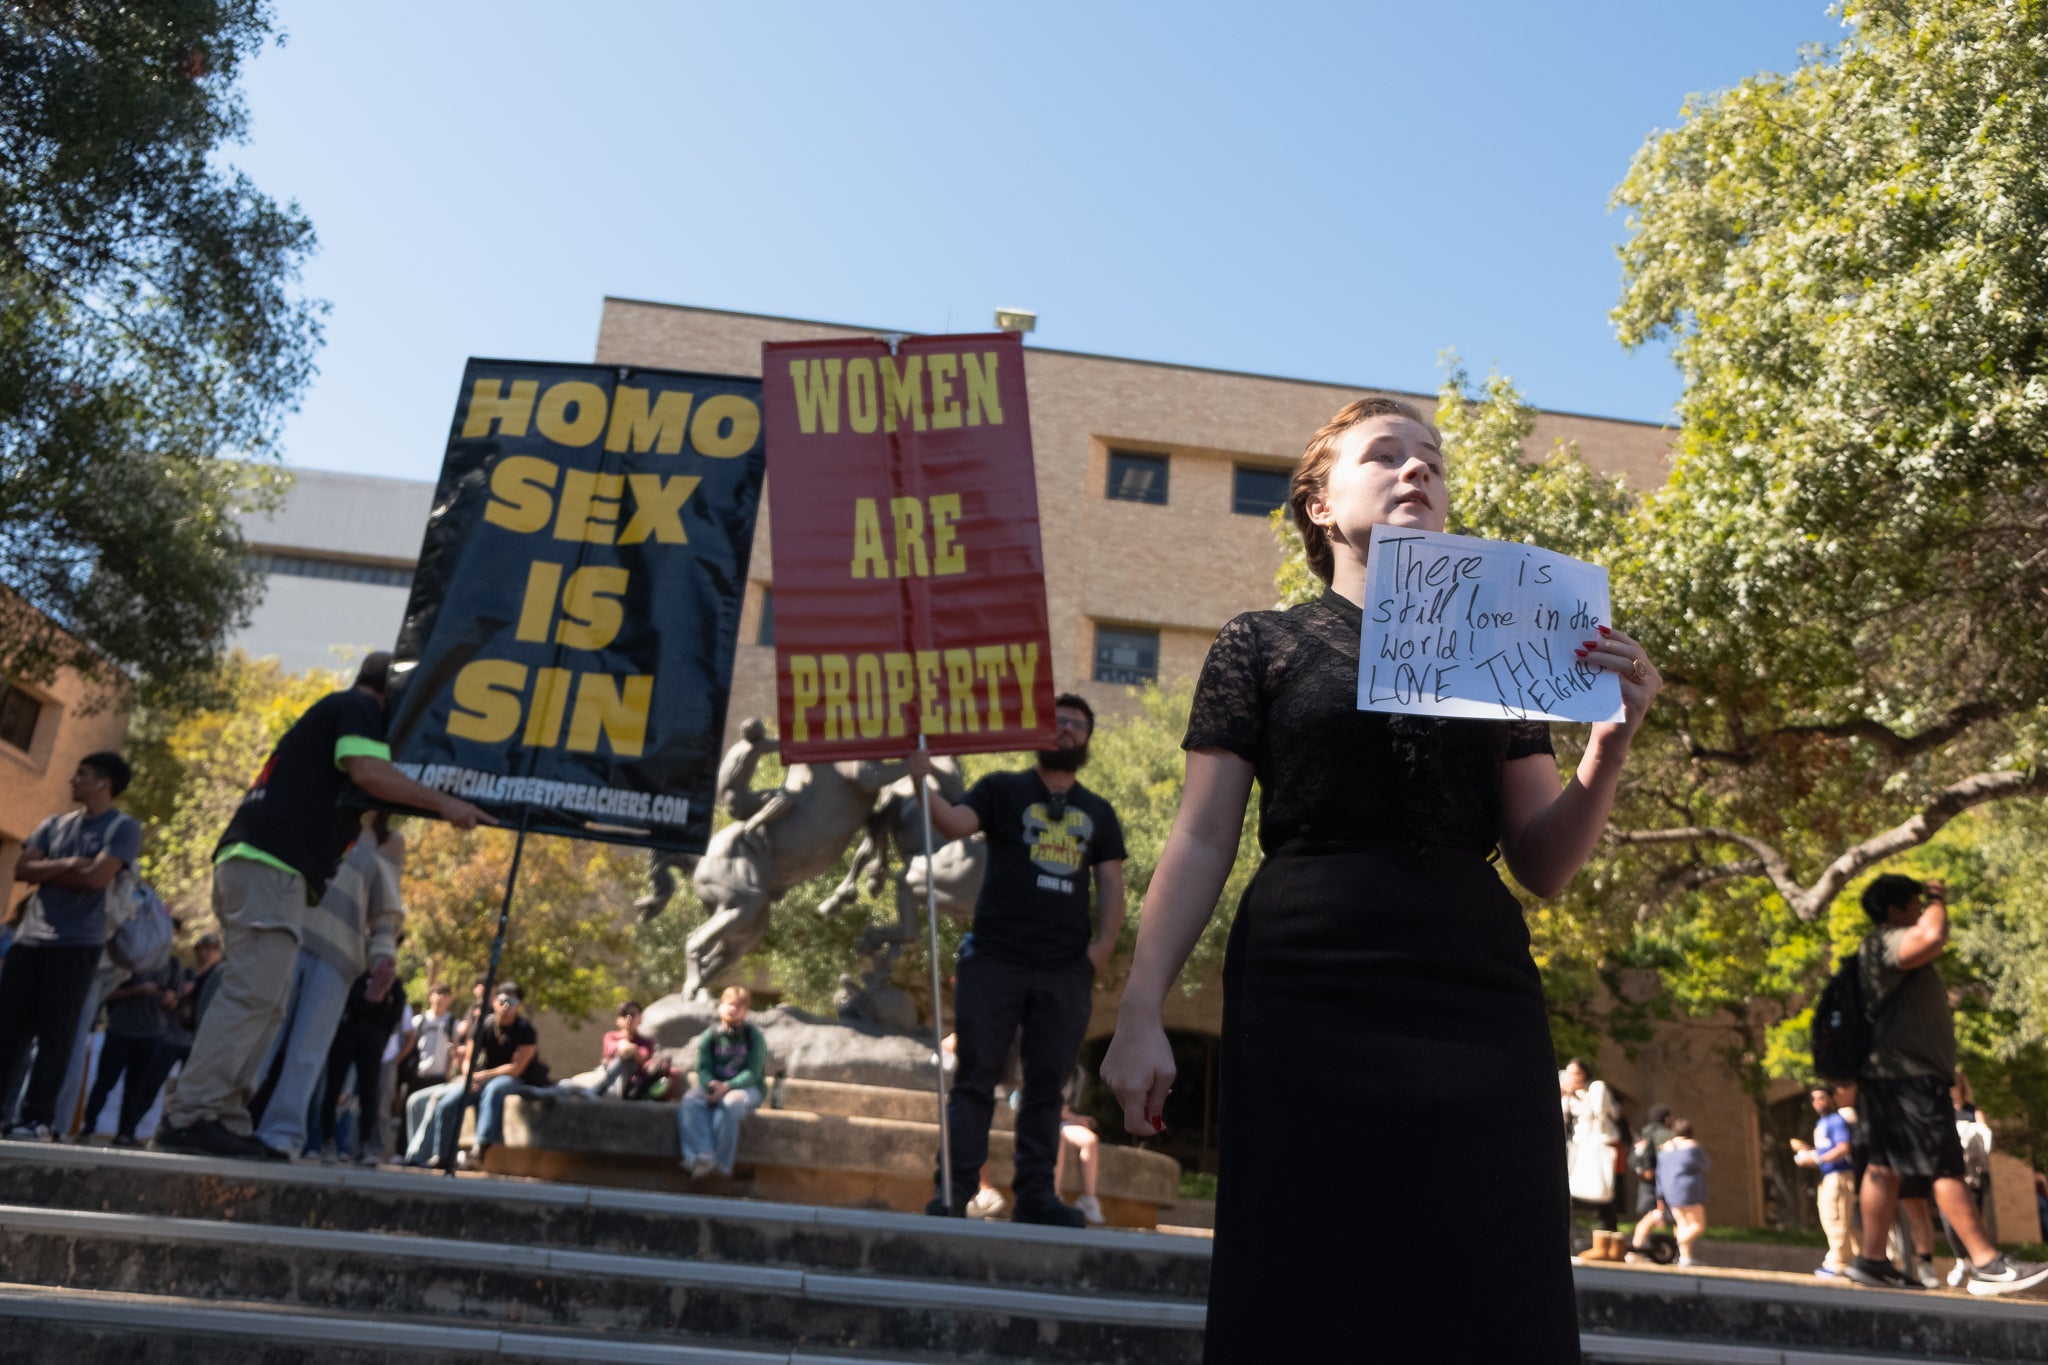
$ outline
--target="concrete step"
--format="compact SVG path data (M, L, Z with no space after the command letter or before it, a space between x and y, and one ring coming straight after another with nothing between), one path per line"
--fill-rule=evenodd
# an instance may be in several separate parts
M419 1171L256 1162L45 1144L0 1143L0 1203L34 1208L86 1210L345 1231L435 1236L548 1248L641 1254L699 1261L1088 1294L1121 1294L1200 1305L1206 1299L1210 1246L1203 1240L1129 1231L1002 1225L883 1212L465 1176L454 1178Z
M796 1078L782 1080L776 1087L775 1105L783 1110L887 1119L899 1121L936 1124L938 1101L936 1091L878 1087ZM1008 1131L1014 1130L1014 1112L1005 1099L999 1099L992 1115L992 1130Z
M30 1284L213 1300L248 1300L327 1313L404 1315L497 1323L544 1331L743 1341L786 1351L834 1349L995 1360L1133 1365L1179 1365L1199 1359L1204 1308L1200 1304L1098 1294L1082 1295L482 1241L257 1225L143 1215L0 1206L0 1262L11 1279Z
M457 1326L386 1316L373 1318L175 1297L0 1284L0 1365L134 1365L218 1365L223 1358L244 1365L496 1365L509 1361L575 1362L579 1365L926 1365L913 1358L806 1351L770 1351L747 1344L685 1344L557 1334L494 1326Z
M1655 1339L1668 1345L1725 1351L1735 1346L1759 1350L1758 1365L1846 1358L1894 1357L1928 1361L1982 1362L1986 1365L2035 1365L2048 1360L2048 1305L2038 1293L2025 1298L1977 1298L1961 1292L1879 1291L1802 1276L1756 1272L1579 1266L1574 1271L1581 1325L1590 1339L1599 1333L1617 1339ZM1710 1355L1704 1360L1750 1360L1748 1356Z
M1929 1365L1929 1358L1891 1355L1878 1356L1827 1351L1816 1352L1582 1332L1581 1343L1585 1365Z

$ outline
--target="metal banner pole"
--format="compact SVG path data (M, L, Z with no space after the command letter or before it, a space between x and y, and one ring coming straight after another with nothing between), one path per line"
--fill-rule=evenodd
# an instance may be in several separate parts
M492 1017L493 1003L492 998L508 929L509 913L528 828L531 807L522 808L505 890L486 971L484 996L478 1007L477 1020L470 1033L462 1083L466 1092L472 1084L478 1057L478 1037L486 1019ZM439 1133L439 1157L445 1174L452 1177L456 1172L455 1154L458 1147L462 1116L467 1110L466 1104L457 1113L453 1122L444 1125Z
M925 896L929 937L932 983L932 1011L936 1056L938 1060L938 1108L941 1157L941 1196L949 1212L954 1204L947 1098L948 1083L943 1048L944 1037L939 937L937 931L935 885L933 864L936 847L933 841L931 817L931 780L926 778L919 783L927 864ZM919 734L920 752L928 752L926 737Z

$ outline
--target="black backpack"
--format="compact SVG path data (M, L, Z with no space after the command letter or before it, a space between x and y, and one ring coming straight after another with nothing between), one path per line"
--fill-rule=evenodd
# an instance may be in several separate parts
M1872 1038L1871 1014L1865 999L1859 952L1850 952L1822 991L1813 1013L1810 1040L1814 1071L1820 1079L1846 1082L1855 1080L1870 1050Z

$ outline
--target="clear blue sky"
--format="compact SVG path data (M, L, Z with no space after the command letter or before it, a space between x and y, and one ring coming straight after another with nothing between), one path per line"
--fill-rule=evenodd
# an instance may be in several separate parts
M1656 421L1668 416L1680 384L1663 354L1622 352L1609 325L1623 222L1606 201L1648 132L1674 124L1683 97L1796 63L1800 46L1840 36L1820 0L1500 2L1144 5L311 3L285 0L279 11L290 40L246 68L252 139L228 155L270 194L299 201L322 239L305 284L333 306L318 377L285 432L285 459L304 467L433 478L465 356L589 360L605 294L921 331L985 330L997 305L1036 308L1044 346L1412 390L1434 389L1439 349L1455 346L1477 372L1496 362L1542 407Z

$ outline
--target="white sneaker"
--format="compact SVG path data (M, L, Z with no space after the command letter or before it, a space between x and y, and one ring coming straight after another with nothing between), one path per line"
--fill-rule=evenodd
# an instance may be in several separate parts
M1096 1196L1084 1194L1075 1200L1073 1207L1081 1212L1090 1225L1101 1226L1105 1224L1106 1220Z
M1920 1258L1917 1278L1922 1286L1927 1289L1939 1288L1942 1282L1940 1277L1934 1269L1932 1258Z
M703 1179L717 1169L717 1164L714 1158L707 1156L696 1159L688 1164L688 1171L692 1179Z
M1961 1287L1969 1280L1971 1272L1967 1258L1957 1258L1945 1283L1952 1287Z
M986 1220L1001 1218L1009 1212L1009 1203L995 1187L983 1187L967 1202L966 1211L968 1216Z

